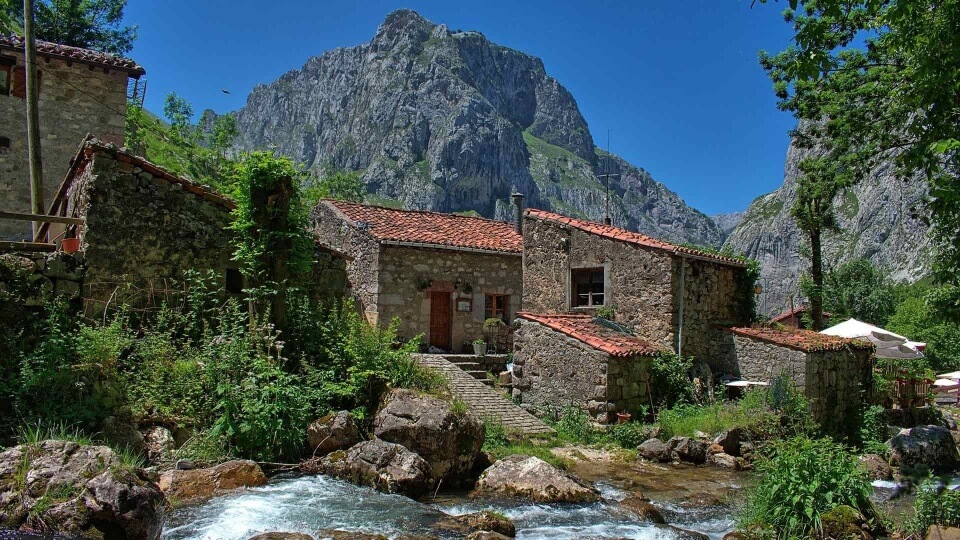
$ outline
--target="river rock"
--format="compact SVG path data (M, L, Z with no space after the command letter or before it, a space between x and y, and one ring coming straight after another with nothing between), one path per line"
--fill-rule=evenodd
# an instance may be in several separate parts
M139 431L132 421L116 416L111 416L104 419L101 425L101 432L103 439L109 443L113 448L125 448L132 453L145 454L145 442L143 434Z
M360 532L345 531L330 529L324 529L317 532L318 540L388 540L386 536L375 534L371 534Z
M902 430L887 443L891 450L891 465L903 468L909 468L924 465L935 471L951 471L956 469L960 463L960 454L958 454L957 446L949 430L941 426L927 425Z
M734 469L734 470L738 469L738 458L728 454L720 452L722 453L712 453L707 456L706 463L710 465L723 468Z
M675 540L710 540L709 536L701 533L684 529L671 525L664 525L660 524L655 526L662 530L669 531L671 537Z
M259 534L248 539L249 540L313 540L312 536L308 534L292 532L267 532Z
M143 444L147 459L151 462L157 464L173 461L173 453L176 448L175 440L171 431L165 427L159 426L153 426L140 431L143 438Z
M514 537L504 535L499 533L487 531L477 531L466 536L465 540L508 540Z
M870 528L865 526L867 521L862 514L852 507L845 505L840 505L824 513L821 518L822 534L823 538L871 540L871 536L865 529Z
M432 484L430 466L423 458L401 445L380 440L363 441L345 451L334 452L322 459L319 466L321 472L362 485L369 486L386 493L400 493L415 497L427 492Z
M255 462L247 460L235 460L207 468L185 470L175 469L161 473L159 487L171 502L176 505L188 502L197 502L238 489L265 485L267 481L265 474Z
M593 502L600 499L599 492L573 476L563 472L539 458L522 455L512 455L498 461L482 473L476 484L475 494L518 497L532 500L536 502L552 503L569 502L567 503Z
M407 390L395 390L390 392L374 420L374 435L382 440L400 444L416 453L430 464L434 480L446 479L454 481L468 475L479 453L485 439L485 428L483 422L470 412L457 412L449 401Z
M516 534L515 526L507 517L487 510L480 512L455 516L444 516L433 526L439 529L450 531L462 535L483 532L497 533L505 537L513 538Z
M17 446L0 453L0 529L17 529L22 528L62 533L72 536L99 537L120 540L155 540L159 538L163 523L164 496L156 485L148 480L143 471L124 466L114 451L104 446L86 446L70 441L48 440L41 443Z
M364 438L356 424L352 414L347 411L341 411L329 414L311 423L307 429L308 449L312 456L324 456L334 451L345 450L364 440Z
M722 432L712 441L723 448L723 452L732 456L737 457L741 457L741 443L746 440L746 432L741 428L732 428Z
M637 515L643 521L659 524L665 524L666 521L659 509L655 506L647 499L643 497L631 496L623 500L619 503L621 507L628 509Z
M859 457L859 462L862 469L866 471L870 480L890 480L892 477L892 469L885 458L877 454L866 454Z
M643 442L637 449L638 455L647 460L657 462L667 462L671 460L671 453L669 447L658 439L652 438Z
M666 445L670 449L672 457L676 460L697 464L701 464L705 463L709 445L705 442L687 437L675 436L668 441Z
M960 540L960 528L952 527L948 527L937 525L932 525L928 527L925 536L925 540Z

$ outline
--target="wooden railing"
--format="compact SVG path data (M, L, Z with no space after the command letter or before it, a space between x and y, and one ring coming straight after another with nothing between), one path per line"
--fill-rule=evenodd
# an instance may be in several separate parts
M0 241L0 251L36 251L40 252L55 251L56 247L55 242L60 235L52 239L49 238L49 224L54 223L69 225L73 231L84 223L84 219L71 217L52 215L0 211L0 220L4 219L18 221L41 222L42 224L32 242ZM62 231L61 235L66 234L70 229Z

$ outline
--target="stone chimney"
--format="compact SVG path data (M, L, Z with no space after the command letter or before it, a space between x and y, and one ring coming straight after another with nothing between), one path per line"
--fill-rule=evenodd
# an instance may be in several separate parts
M511 195L515 210L514 226L515 230L518 234L523 234L523 221L524 205L523 200L525 196L521 193L514 193Z

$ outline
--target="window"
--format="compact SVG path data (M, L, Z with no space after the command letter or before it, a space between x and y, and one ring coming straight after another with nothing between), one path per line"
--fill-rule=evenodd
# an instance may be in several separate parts
M0 136L0 151L9 149L11 144L11 140L8 137Z
M601 267L592 269L581 269L573 270L572 275L573 290L572 307L584 307L601 306L605 304L604 285L604 271Z
M0 95L7 95L10 93L11 71L11 66L5 65L0 64Z
M24 66L14 66L12 69L12 74L9 94L15 97L24 98L26 97L26 74ZM42 86L42 74L38 69L37 76L37 91L39 97Z
M488 294L485 298L485 319L496 318L503 320L505 322L509 322L509 313L510 295Z
M243 277L240 271L234 268L227 268L225 275L225 287L228 293L234 294L238 294L242 293L243 287Z

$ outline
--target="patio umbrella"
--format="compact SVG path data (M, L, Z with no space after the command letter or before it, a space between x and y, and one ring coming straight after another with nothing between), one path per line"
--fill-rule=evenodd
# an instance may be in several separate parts
M934 384L936 386L956 386L959 384L957 380L955 380L940 378L935 381Z
M956 371L952 372L938 375L938 378L945 379L947 379L960 380L960 371Z
M823 334L853 339L860 339L868 341L875 345L877 358L911 359L924 357L922 353L908 345L908 338L889 331L855 319L850 319L822 331Z

